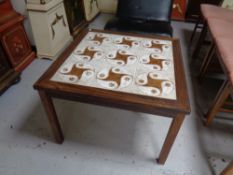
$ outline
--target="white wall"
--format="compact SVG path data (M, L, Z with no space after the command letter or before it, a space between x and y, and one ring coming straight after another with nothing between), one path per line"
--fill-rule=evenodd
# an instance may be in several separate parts
M24 25L26 32L31 44L35 46L34 41L31 28L30 23L28 19L28 17L26 9L26 5L24 0L11 0L13 6L15 10L25 16L26 18L24 22Z

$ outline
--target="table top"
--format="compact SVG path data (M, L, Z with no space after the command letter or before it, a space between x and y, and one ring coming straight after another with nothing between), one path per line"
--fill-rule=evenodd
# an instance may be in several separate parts
M178 40L164 37L149 37L142 35L129 34L112 32L100 30L87 30L78 38L71 45L40 79L34 86L36 89L43 90L50 92L51 96L58 97L69 97L68 99L77 96L83 101L91 103L96 100L95 104L101 104L105 105L107 102L111 106L127 108L127 104L132 109L138 106L144 109L139 111L152 113L158 110L154 108L175 111L179 111L187 113L190 111L189 103L185 81L181 53Z

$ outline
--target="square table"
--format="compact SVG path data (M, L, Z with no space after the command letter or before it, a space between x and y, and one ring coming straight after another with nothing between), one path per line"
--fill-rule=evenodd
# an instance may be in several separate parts
M38 90L41 100L46 112L54 136L57 143L62 143L64 139L62 132L53 103L52 98L58 98L105 106L113 107L141 112L160 115L172 118L172 122L158 159L158 163L164 164L181 126L186 114L190 113L190 108L182 60L180 45L178 40L171 38L140 35L90 29L83 32L63 53L34 85L34 88Z

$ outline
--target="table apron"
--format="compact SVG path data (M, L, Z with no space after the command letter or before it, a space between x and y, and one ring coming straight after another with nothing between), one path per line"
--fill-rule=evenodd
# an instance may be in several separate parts
M178 114L182 114L186 115L187 113L178 109L177 110L164 108L162 107L156 107L147 105L143 105L136 103L127 102L112 100L106 100L105 98L91 97L84 96L78 95L66 94L62 94L54 92L46 92L45 90L45 92L49 97L53 98L62 99L66 100L79 102L91 104L101 106L111 107L116 108L133 111L136 112L146 113L154 115L159 115L164 117L173 118L177 116Z

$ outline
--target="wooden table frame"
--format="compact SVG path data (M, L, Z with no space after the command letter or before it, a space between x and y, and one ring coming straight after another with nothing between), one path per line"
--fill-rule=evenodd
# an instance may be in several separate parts
M38 91L49 121L54 136L57 143L62 143L64 139L63 135L53 103L52 98L56 98L69 100L82 102L92 104L100 105L135 111L165 116L173 119L158 159L157 159L159 164L164 164L182 124L186 114L190 113L190 108L186 85L180 46L178 40L165 37L144 36L135 34L119 33L120 34L149 38L171 40L173 43L173 49L175 70L176 88L177 100L170 100L145 96L112 91L108 90L76 85L60 83L59 82L51 81L50 79L61 65L72 52L88 31L86 30L73 42L34 85L34 88ZM117 34L119 32L114 32L99 30L90 30L89 31ZM121 98L123 94L125 98Z

